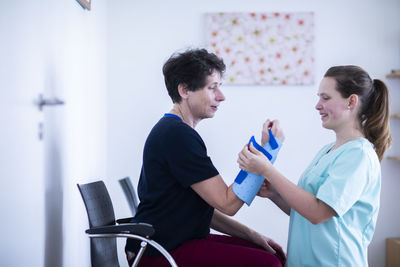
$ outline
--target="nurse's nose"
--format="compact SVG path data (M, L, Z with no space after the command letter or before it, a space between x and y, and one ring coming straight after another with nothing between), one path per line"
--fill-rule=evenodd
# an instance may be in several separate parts
M321 106L320 101L318 101L315 107L316 110L321 110L322 108L322 104Z

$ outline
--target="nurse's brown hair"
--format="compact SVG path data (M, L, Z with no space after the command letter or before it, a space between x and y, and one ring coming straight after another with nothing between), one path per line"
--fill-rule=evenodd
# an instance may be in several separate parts
M329 77L335 79L336 83L336 89L344 98L348 98L350 95L355 94L359 97L361 104L358 115L362 130L366 138L373 144L380 161L381 161L386 150L391 147L392 139L390 134L389 115L389 94L388 89L382 81L377 79L372 80L366 71L357 66L349 65L345 66L339 66L331 67L323 77Z

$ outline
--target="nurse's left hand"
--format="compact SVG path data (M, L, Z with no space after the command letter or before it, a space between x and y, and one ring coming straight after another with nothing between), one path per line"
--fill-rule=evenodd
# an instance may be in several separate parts
M272 165L266 156L255 148L251 142L250 146L246 145L239 154L237 162L239 163L239 167L244 170L256 174L265 176L268 169L272 167Z

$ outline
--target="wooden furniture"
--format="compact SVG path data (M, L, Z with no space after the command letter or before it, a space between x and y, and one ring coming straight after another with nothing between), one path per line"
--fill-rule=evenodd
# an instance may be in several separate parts
M386 267L396 267L400 266L400 238L387 238L386 241Z
M391 73L386 76L387 78L394 79L400 79L400 70L393 70ZM400 123L400 115L399 113L395 113L391 115L391 119L395 120L392 122L394 123ZM400 161L400 154L399 156L395 155L391 156L387 156L387 159L393 160Z
M398 71L393 70L393 71L385 77L390 78L400 78L400 70L396 70Z

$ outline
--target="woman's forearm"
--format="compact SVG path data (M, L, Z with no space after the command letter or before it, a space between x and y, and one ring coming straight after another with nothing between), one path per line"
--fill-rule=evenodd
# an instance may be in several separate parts
M211 206L217 209L223 213L227 215L231 216L235 215L238 210L242 207L244 202L238 198L232 189L232 185L228 187L225 183L220 175L210 178L192 185L191 186L194 191L204 200Z
M249 231L251 231L251 229L244 225L234 220L215 209L214 213L212 218L210 227L214 230L215 230L221 233L236 237L247 240L249 239Z

